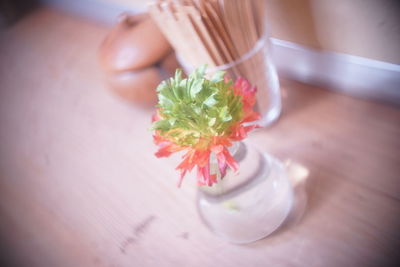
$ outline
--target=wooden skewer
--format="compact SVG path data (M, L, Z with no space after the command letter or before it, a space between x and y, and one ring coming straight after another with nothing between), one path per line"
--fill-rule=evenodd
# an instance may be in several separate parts
M222 60L220 53L219 53L214 41L212 37L207 29L201 16L197 10L192 6L187 6L189 7L185 7L189 16L189 17L192 22L195 29L203 43L207 52L211 58L212 61L211 61L209 65L210 67L214 67L221 64Z
M207 50L206 46L199 35L197 30L196 30L192 20L190 16L181 1L175 0L174 3L175 3L176 13L175 13L177 17L179 25L181 25L182 30L184 30L186 35L189 37L191 49L195 51L198 55L192 65L198 65L207 64L214 65L214 61Z
M211 3L207 1L204 2L205 11L210 19L213 25L213 29L218 37L219 37L220 42L220 46L221 52L224 56L226 60L224 63L226 63L230 62L234 60L231 50L230 44L226 33L224 28L221 22L221 20Z
M253 49L258 39L257 37L257 33L255 21L255 14L253 14L253 12L251 4L252 1L241 1L243 11L243 15L245 22L246 20L247 30L247 49L246 53L247 53ZM255 61L258 61L257 57L252 56L252 57L248 59L249 64L247 64L246 73L247 77L250 79L258 81L257 76L259 72L259 68L257 62ZM250 71L252 70L258 70L256 71Z
M196 2L194 0L190 0L193 6L194 6L200 11L196 14L199 14L199 18L195 18L198 23L199 28L203 34L205 38L209 44L209 50L213 57L215 61L215 66L216 66L224 64L224 61L222 56L218 49L215 39L214 32L209 28L212 28L212 24L208 15L205 11L204 6L204 2L200 1Z
M206 13L210 16L215 33L220 41L220 50L223 55L225 59L223 64L227 64L232 62L238 58L234 44L227 30L224 26L222 22L222 14L217 14L221 9L215 9L211 2L206 2L205 7ZM228 70L228 74L232 79L240 75L240 71L238 66L234 66Z
M171 10L170 3L163 1L159 1L155 3L150 5L149 4L149 9L150 13L155 20L160 29L164 32L164 34L169 41L178 53L184 58L190 62L193 62L194 58L194 54L190 51L190 47L186 46L184 42L187 37L183 35L182 31L178 27L176 20Z

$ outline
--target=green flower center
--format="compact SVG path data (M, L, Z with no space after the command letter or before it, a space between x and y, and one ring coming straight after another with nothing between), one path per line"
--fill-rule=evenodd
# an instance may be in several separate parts
M153 130L159 130L161 135L180 145L193 145L199 142L200 139L211 139L215 136L228 136L230 133L231 126L241 121L243 116L242 105L242 96L234 94L232 81L224 81L224 72L218 72L213 75L211 79L205 79L205 65L194 71L188 78L182 78L182 70L177 70L174 77L162 82L157 88L159 103L158 101L159 114L161 118L153 124Z

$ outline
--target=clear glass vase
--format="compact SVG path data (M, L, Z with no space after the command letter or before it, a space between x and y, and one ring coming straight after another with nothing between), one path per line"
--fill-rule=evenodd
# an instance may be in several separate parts
M249 243L263 238L269 235L273 232L282 224L292 208L293 202L293 190L285 168L282 163L268 154L260 152L252 146L242 143L238 143L230 149L236 160L239 164L239 172L235 173L229 170L224 178L211 187L199 187L197 202L198 212L205 225L213 232L217 235L226 240L233 243ZM218 173L216 161L211 158L211 172Z

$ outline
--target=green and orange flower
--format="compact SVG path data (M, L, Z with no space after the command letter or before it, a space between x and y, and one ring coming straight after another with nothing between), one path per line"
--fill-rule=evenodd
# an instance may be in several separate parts
M173 153L185 150L182 161L177 167L181 174L178 183L179 187L186 173L197 166L197 180L199 185L206 185L210 186L217 182L217 174L210 174L210 157L213 152L217 160L219 173L221 178L225 177L227 166L236 172L238 164L228 150L232 142L244 139L249 131L259 126L249 123L259 119L259 114L252 110L255 103L256 88L251 86L248 81L242 78L238 78L235 83L224 77L224 72L216 72L211 79L205 79L205 65L196 70L187 78L182 78L182 70L177 70L174 78L163 81L157 88L159 102L157 112L153 117L154 142L160 147L155 156L160 157L167 157Z

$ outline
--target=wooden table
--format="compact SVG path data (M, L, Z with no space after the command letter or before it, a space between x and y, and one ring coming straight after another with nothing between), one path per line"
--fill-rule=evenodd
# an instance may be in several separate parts
M104 87L96 59L96 50L108 29L85 21L46 9L41 9L0 35L0 241L3 266L83 266L329 266L388 266L395 261L400 243L400 110L396 107L353 98L291 81L283 81L284 110L279 122L267 129L253 134L249 140L283 160L290 159L304 165L311 172L307 182L308 207L301 221L267 238L249 245L235 245L224 242L209 232L199 220L194 204L196 189L188 180L180 190L175 187L177 176L173 159L156 159L153 154L156 150L149 129L151 112L122 102Z

